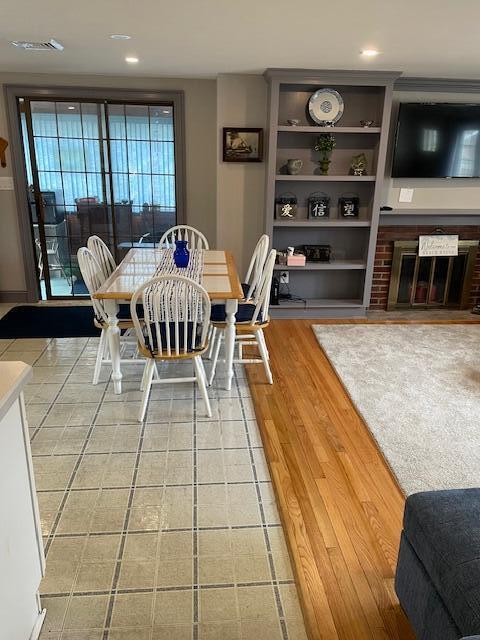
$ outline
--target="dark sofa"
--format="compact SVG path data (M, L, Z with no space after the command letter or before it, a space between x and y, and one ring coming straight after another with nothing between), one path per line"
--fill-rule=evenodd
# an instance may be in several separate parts
M400 603L411 623L418 640L480 640L480 488L417 493L410 496L406 502L395 586Z

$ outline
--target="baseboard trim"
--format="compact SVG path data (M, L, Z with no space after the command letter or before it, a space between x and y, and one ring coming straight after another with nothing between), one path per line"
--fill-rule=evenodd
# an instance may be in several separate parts
M0 303L24 302L28 302L28 291L0 291Z

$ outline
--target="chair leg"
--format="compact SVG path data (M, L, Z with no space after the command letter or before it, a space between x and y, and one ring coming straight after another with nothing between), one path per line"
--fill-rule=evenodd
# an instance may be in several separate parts
M103 355L103 359L107 360L110 359L109 346L109 342L108 342L106 330L104 330L105 332L104 348Z
M210 360L211 360L214 352L216 335L217 333L217 328L212 325L211 325L209 333L209 347L207 351L206 358Z
M263 363L265 371L269 384L273 384L273 379L269 363L268 351L267 350L265 338L262 329L260 329L255 332L258 346Z
M216 336L215 347L213 355L211 368L210 375L208 382L209 386L211 386L213 382L215 376L218 359L221 343L222 337L222 333L219 329Z
M148 403L151 387L153 375L155 367L155 361L152 359L150 359L146 362L144 374L142 381L142 384L144 384L143 393L139 412L138 417L138 422L143 422L145 415Z
M145 391L145 386L147 374L148 367L147 366L149 361L146 361L140 385L140 391Z
M96 360L93 377L93 385L98 384L101 370L102 362L104 358L105 350L107 343L106 337L106 333L105 329L102 329L99 342L97 353Z
M211 407L206 386L206 378L204 369L203 364L199 355L193 358L195 368L196 376L196 380L201 394L205 403L206 407L207 416L212 417Z

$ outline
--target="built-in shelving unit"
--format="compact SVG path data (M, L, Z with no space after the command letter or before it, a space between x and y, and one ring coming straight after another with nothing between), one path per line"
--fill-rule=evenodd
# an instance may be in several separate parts
M399 73L352 71L322 71L269 69L265 75L269 88L269 118L266 199L266 231L272 239L272 246L280 251L292 246L327 244L331 246L332 256L330 263L308 263L303 267L276 266L276 271L289 271L289 299L283 299L279 305L270 307L273 317L309 317L363 315L369 304L388 133L393 85ZM344 113L336 126L329 128L317 127L308 116L308 99L321 86L336 89L344 100ZM319 175L319 154L313 150L317 136L325 132L334 134L336 142L328 175ZM330 197L330 217L323 219L308 219L308 197L321 192ZM274 218L276 198L287 194L296 196L298 205L296 219L282 220ZM338 209L338 198L347 195L358 195L361 210L358 218L341 218ZM350 175L351 157L363 152L367 159L367 174L360 176ZM286 168L287 161L293 158L302 159L303 165L298 175L288 175ZM364 127L360 125L360 120L372 120L376 126ZM287 123L291 119L300 120L296 127Z

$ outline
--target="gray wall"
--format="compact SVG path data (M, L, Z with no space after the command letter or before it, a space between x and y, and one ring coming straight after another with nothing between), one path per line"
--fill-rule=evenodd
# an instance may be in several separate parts
M4 103L3 84L16 84L54 86L74 86L161 90L161 89L184 90L185 94L186 164L186 207L188 223L202 230L208 238L215 239L217 230L216 209L216 168L217 164L216 147L216 81L208 79L168 79L112 77L77 75L56 75L0 73L0 136L9 139ZM0 218L1 222L0 245L0 291L5 299L16 294L5 295L5 292L20 292L25 290L25 282L17 219L16 205L13 190L0 190ZM9 154L7 149L7 168L0 168L0 177L10 176L12 171Z
M264 228L265 176L265 163L226 163L222 161L223 127L266 127L267 111L267 88L263 76L255 75L237 75L229 74L219 76L217 80L217 134L218 138L217 151L217 241L218 247L224 247L233 251L236 262L242 274L246 271L254 247Z

